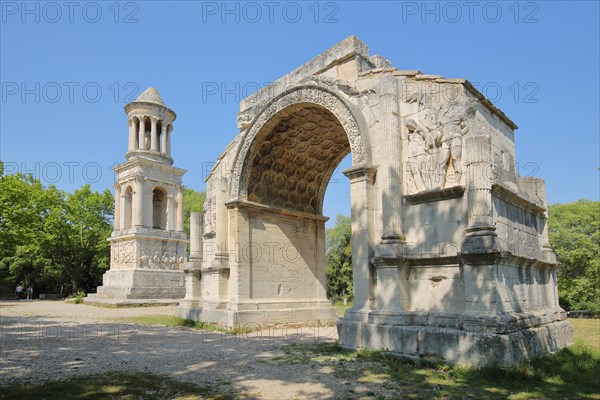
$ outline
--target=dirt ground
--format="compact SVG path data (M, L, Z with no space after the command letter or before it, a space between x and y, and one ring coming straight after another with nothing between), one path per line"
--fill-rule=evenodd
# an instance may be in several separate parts
M337 340L336 327L276 329L240 335L229 335L186 328L142 325L118 319L146 315L174 315L174 307L167 306L127 308L105 308L59 301L0 301L0 384L14 381L29 382L109 371L135 371L155 373L198 384L217 384L225 391L241 394L245 398L270 399L307 399L346 398L372 389L369 385L334 376L330 367L308 362L293 362L286 350L291 344L327 342Z

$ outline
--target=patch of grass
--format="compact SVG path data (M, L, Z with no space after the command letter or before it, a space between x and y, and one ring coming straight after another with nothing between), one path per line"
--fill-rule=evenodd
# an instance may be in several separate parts
M282 347L284 355L269 361L278 364L288 364L309 363L319 367L329 367L338 379L345 379L367 387L365 389L376 393L375 397L398 397L412 399L448 398L507 399L600 399L600 352L588 346L582 339L578 339L575 345L554 355L542 358L507 369L491 367L476 368L459 365L453 366L426 361L417 363L401 359L383 350L371 350L349 351L341 349L337 343L295 344Z
M83 303L83 299L86 297L86 293L82 290L80 290L77 294L73 296L73 295L67 297L67 300L74 304L81 304Z
M150 325L154 325L170 327L185 327L213 332L218 332L228 334L246 334L252 331L251 327L243 326L245 327L227 328L221 325L199 321L195 321L174 316L160 315L146 315L148 316L143 316L124 318L119 319L120 322L135 323Z
M70 400L79 399L94 400L107 399L136 400L140 399L149 400L175 399L179 400L204 399L225 400L237 398L233 393L221 393L218 387L209 385L201 386L176 381L168 377L158 375L141 373L123 373L112 372L71 378L66 380L52 381L36 384L12 384L0 386L0 399L27 399L42 398L46 400Z
M347 305L344 305L343 301L339 300L334 302L333 301L333 305L337 310L337 312L340 317L343 317L346 310L350 308L351 307L353 303L349 301Z
M574 328L576 338L582 339L587 345L596 350L600 351L600 319L569 318L568 320Z

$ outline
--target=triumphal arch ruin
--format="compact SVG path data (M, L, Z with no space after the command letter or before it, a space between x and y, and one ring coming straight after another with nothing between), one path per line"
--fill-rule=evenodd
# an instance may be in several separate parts
M175 283L169 290L176 292L183 283L173 274L185 273L185 297L176 310L181 317L234 327L267 323L301 323L336 319L336 313L325 293L325 221L322 202L330 177L342 159L351 153L352 167L343 172L350 181L354 303L337 325L341 345L346 348L384 348L402 356L478 364L493 363L505 366L563 348L572 342L572 330L558 303L555 256L548 243L545 182L535 177L520 177L515 168L514 123L467 81L396 68L381 56L370 56L366 45L352 36L241 102L237 120L240 133L219 157L207 180L205 212L191 214L190 252L186 264L181 263L181 241L185 239L180 223L180 178L184 171L173 168L166 152L173 114L151 93L127 109L134 126L130 134L131 157L119 177L121 192L120 226L111 239L113 246L131 239L142 245L129 264L115 263L116 270L155 271L169 270ZM128 197L133 190L134 213L143 209L143 199L159 204L159 209L128 217ZM144 172L162 171L159 177L145 181ZM166 254L171 266L166 268L157 247ZM168 209L166 220L160 219L162 206ZM145 254L147 239L154 245ZM155 214L160 222L150 224Z
M301 322L332 319L336 314L325 294L325 265L323 200L329 179L342 158L351 153L352 167L343 172L350 181L354 294L354 304L337 324L341 346L349 348L385 348L404 356L472 363L490 362L507 365L562 348L572 342L572 331L558 303L555 256L548 243L545 189L542 179L518 176L515 166L514 132L516 125L467 81L394 68L385 58L369 55L367 46L352 36L287 75L242 101L237 119L240 133L221 155L207 180L207 197L204 215L193 215L190 258L186 268L186 297L177 310L180 316L233 326L266 322Z

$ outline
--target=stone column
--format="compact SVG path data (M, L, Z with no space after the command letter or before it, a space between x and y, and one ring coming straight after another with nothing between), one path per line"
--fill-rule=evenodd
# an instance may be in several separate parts
M125 229L126 227L126 221L127 215L126 211L127 209L126 200L127 202L126 196L127 198L126 192L121 191L119 201L121 206L120 207L121 212L120 213L120 225L121 229Z
M115 201L114 218L114 230L118 230L121 229L121 216L120 218L121 212L121 188L119 185L115 185L115 192L114 197Z
M214 229L216 234L215 241L218 251L215 255L209 269L211 271L208 275L203 275L204 285L212 291L209 307L220 308L225 306L228 301L231 303L233 299L229 297L230 264L236 264L236 252L241 244L238 244L240 239L228 236L227 227L227 220L229 211L225 205L227 200L226 191L226 179L217 177L215 181L214 189L216 192L214 208L216 212L216 221ZM248 285L249 294L252 295L252 286ZM242 294L238 292L237 297L242 297ZM239 272L239 263L237 268ZM242 228L238 225L238 229Z
M151 123L151 135L150 133L151 141L151 150L158 151L158 141L157 124L159 120L158 118L154 117L150 117Z
M171 157L171 139L172 125L168 125L167 129L167 133L166 138L167 136L166 143L165 152L166 156Z
M352 309L344 317L360 318L360 315L351 315L357 312L367 313L372 307L375 294L375 272L371 262L373 253L369 238L370 226L370 213L372 209L372 190L376 169L371 167L358 166L342 171L350 180L351 213L352 225L352 245L353 273L354 301Z
M547 210L548 208L546 194L546 189L544 180L540 179L535 179L536 193L541 197L543 202L542 207L546 210L542 214L537 216L539 226L542 226L542 231L540 236L541 258L547 262L554 264L556 264L557 260L556 255L551 247L549 242L548 229L548 214Z
M172 195L169 194L167 197L167 211L166 230L169 231L173 231L175 226L175 207L174 202L175 200Z
M128 151L132 151L136 150L136 133L135 129L136 127L135 118L129 118L128 122L129 128L129 136Z
M461 252L465 254L486 254L497 253L500 249L496 232L496 228L493 222L492 209L493 164L491 138L489 135L473 135L465 137L466 160L465 165L467 172L467 195L468 225L465 231L465 238L463 242Z
M176 206L176 231L180 232L184 232L183 213L183 188L181 188L177 191Z
M190 259L202 260L203 256L203 245L204 213L192 212L190 215Z
M383 145L380 158L381 164L378 168L379 181L382 182L382 209L383 227L382 244L402 243L405 239L402 229L402 199L401 182L402 174L401 151L401 134L400 129L397 80L393 75L389 74L380 79L380 104L382 112Z
M199 299L200 301L202 296L201 287L201 272L199 267L196 262L189 262L184 269L185 277L185 299L190 306L195 307L199 306Z
M146 193L145 195L146 200L144 203L144 217L145 225L149 228L153 228L154 223L153 218L153 193L152 188L153 182L148 181L145 188Z
M161 154L166 155L167 143L167 129L168 125L164 120L163 123L161 127Z
M465 237L461 246L461 270L464 284L465 302L465 310L462 317L463 330L480 329L486 317L493 318L502 310L501 298L495 285L494 270L494 265L500 254L500 246L493 222L492 209L493 162L491 138L488 134L475 134L465 136L465 146L466 154L464 154L467 177L466 186L467 200L468 225L465 231Z
M227 202L226 189L227 184L225 178L216 178L215 190L216 194L215 199L215 204L212 205L216 212L216 221L214 229L216 234L216 241L221 253L216 255L216 257L228 258L228 233L226 228L227 224L227 215L228 211L224 204Z
M139 117L138 141L138 150L144 150L145 146L144 147L145 137L145 117L141 116L143 117Z
M134 187L134 195L132 201L132 226L145 226L144 215L144 185L142 179L138 178L135 182Z

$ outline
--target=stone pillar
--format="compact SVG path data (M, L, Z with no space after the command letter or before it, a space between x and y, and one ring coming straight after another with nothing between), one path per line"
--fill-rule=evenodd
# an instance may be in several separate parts
M381 164L378 168L379 179L382 184L382 209L383 227L382 244L402 243L405 239L402 228L402 199L401 182L402 174L401 151L401 134L400 129L397 80L393 75L389 74L382 78L380 85L380 104L382 112L383 145L380 157Z
M114 197L115 201L114 218L114 230L117 230L121 229L121 216L121 188L119 185L115 185L115 192Z
M190 215L190 254L189 258L192 259L202 260L203 256L203 247L204 213L192 212Z
M173 231L175 226L175 207L174 202L175 200L172 195L169 194L167 197L167 211L166 230L169 231Z
M150 117L151 123L151 135L150 133L151 141L151 150L158 151L158 141L157 124L159 120L158 118L154 117Z
M165 152L166 156L171 157L171 139L172 125L168 125L167 129L167 133L166 138L167 136L166 143Z
M367 312L372 308L375 294L375 272L371 262L373 256L371 247L369 243L370 218L369 214L372 209L372 188L376 171L373 167L356 166L342 172L350 179L352 234L353 283L354 291L354 302L349 314L362 311Z
M492 204L493 164L491 140L490 135L474 135L465 137L466 159L465 166L467 170L467 195L468 225L465 231L465 237L461 250L462 254L494 254L499 252L500 248L492 215Z
M181 188L177 191L176 206L176 231L181 232L185 231L184 230L183 211L183 188Z
M132 202L132 226L145 226L144 215L144 185L142 179L136 179L134 186L134 190Z
M141 116L143 117L139 117L138 141L138 150L144 150L145 134L145 117Z
M164 120L163 123L161 127L161 154L166 155L167 143L167 131L168 125L167 125Z
M120 228L125 230L126 226L126 222L127 214L126 209L127 211L126 198L126 192L121 191L119 200L120 204L120 211L121 209L120 216Z
M185 278L185 298L190 306L198 306L199 301L202 297L201 288L201 271L196 262L192 262L187 264L184 268Z
M229 291L230 265L235 263L238 257L232 256L230 260L230 250L234 256L238 246L239 238L229 237L227 230L227 219L229 211L225 205L227 200L226 193L226 178L216 178L214 189L216 193L215 200L216 222L214 227L216 235L215 242L218 249L211 264L202 277L203 285L202 293L209 292L210 298L203 296L204 305L208 301L209 307L220 308L224 307L227 302L234 300L229 297ZM250 285L247 289L251 292L252 287ZM241 293L237 293L237 298L241 297ZM231 248L228 239L232 242ZM238 224L238 229L242 229Z
M153 182L148 182L145 188L145 192L146 200L143 205L144 209L144 217L145 225L149 228L153 228L154 223L153 218L153 194L152 188Z
M136 150L136 132L135 128L136 128L135 118L129 118L128 122L129 128L129 136L128 151L132 151Z
M546 210L542 214L538 216L538 224L542 227L542 231L540 236L541 258L547 262L555 264L557 261L556 255L551 247L549 242L548 229L548 208L546 194L546 189L544 180L540 179L535 179L536 187L536 193L541 197L543 202L542 207Z
M494 265L500 254L500 246L492 215L492 205L493 163L491 139L490 135L474 135L465 137L466 160L465 164L467 175L466 189L467 193L468 226L465 230L465 237L461 246L462 275L464 284L465 302L465 311L462 318L463 329L481 329L484 316L492 317L501 312L502 305L499 301L500 297L495 284Z
M216 220L214 229L216 233L216 242L218 247L221 251L215 257L228 258L228 233L226 228L227 224L227 209L224 205L228 200L225 192L227 184L225 178L221 178L216 180L215 190L216 194L215 199L215 204L212 205L216 212Z

